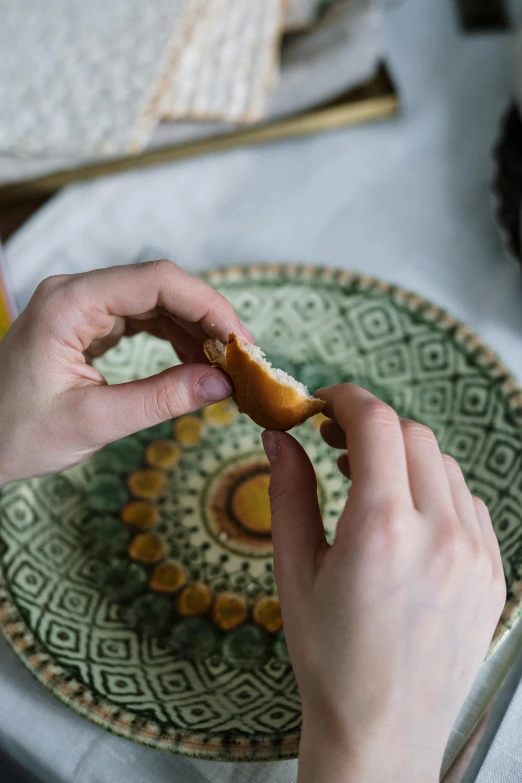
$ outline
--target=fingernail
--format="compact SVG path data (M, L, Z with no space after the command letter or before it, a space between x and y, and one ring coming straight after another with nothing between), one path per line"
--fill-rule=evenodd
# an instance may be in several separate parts
M215 373L203 376L199 381L197 387L197 393L202 402L207 404L225 399L231 395L233 391L232 387L228 381L222 376Z
M269 431L262 432L262 440L265 453L271 465L276 461L279 456L280 450L280 445L278 437L274 433Z
M247 339L253 343L255 343L255 339L254 338L244 325L241 324L241 329L243 334Z

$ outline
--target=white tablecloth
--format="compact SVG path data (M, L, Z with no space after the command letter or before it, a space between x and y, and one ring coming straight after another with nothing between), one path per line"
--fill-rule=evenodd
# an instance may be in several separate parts
M7 251L17 302L23 307L41 277L166 255L194 271L221 264L287 260L325 264L363 272L391 280L435 301L469 324L493 347L522 381L522 276L519 266L506 255L492 217L489 188L492 150L500 117L510 98L510 38L506 35L461 36L452 0L408 0L384 12L384 31L389 60L400 87L403 110L398 119L258 149L246 149L127 174L70 188L60 194L8 243ZM190 761L137 747L101 731L63 707L32 680L4 645L0 645L0 745L47 781L55 783L131 783L145 780L198 782L295 781L296 763L243 766ZM516 637L484 671L451 739L448 761L494 684L502 678L507 660L515 657L519 644ZM507 757L516 757L519 771L522 724L516 722L503 746L503 725L482 770L480 782L521 780L520 771L497 777ZM511 710L522 711L522 693L517 695ZM491 763L495 774L484 778Z

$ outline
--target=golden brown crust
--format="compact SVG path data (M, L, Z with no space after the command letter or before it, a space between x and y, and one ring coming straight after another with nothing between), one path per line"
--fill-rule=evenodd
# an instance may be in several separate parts
M213 366L217 366L230 376L234 389L234 399L240 411L247 414L260 426L266 429L288 430L300 424L323 409L325 403L321 400L306 398L299 390L277 381L268 370L251 357L242 347L236 335L230 334L225 352L223 345L214 340L207 340L204 345L205 354Z

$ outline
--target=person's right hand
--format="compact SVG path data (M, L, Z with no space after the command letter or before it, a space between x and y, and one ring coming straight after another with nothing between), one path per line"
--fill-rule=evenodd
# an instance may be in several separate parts
M499 549L486 506L470 494L457 462L440 452L434 434L421 424L400 420L395 411L364 390L347 384L319 391L331 421L323 423L322 435L331 446L348 450L340 457L339 467L353 478L348 501L340 518L333 546L326 543L317 497L314 469L302 447L288 433L264 432L265 449L272 465L270 487L275 570L289 651L302 698L303 724L299 761L299 782L436 783L450 730L484 658L505 601L505 585Z

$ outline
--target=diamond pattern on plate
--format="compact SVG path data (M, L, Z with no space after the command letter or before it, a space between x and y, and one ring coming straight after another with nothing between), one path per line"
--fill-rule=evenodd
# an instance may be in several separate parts
M167 639L139 634L129 624L129 604L110 602L100 590L109 564L84 549L82 530L91 515L84 503L83 488L110 473L111 460L94 459L59 476L17 483L0 489L0 558L3 576L0 610L6 628L6 617L15 617L25 625L32 652L26 664L63 699L59 686L79 689L77 697L69 695L78 710L127 737L189 753L209 753L220 758L281 756L296 752L301 716L300 698L290 665L273 654L250 670L237 669L219 647L206 657L175 656ZM401 414L432 426L442 448L460 461L472 492L488 503L501 548L514 622L518 612L517 581L522 577L522 443L520 403L515 386L466 330L422 300L373 281L327 270L274 267L213 272L210 278L230 300L270 357L277 356L311 387L353 379L394 405ZM232 589L244 595L267 595L277 591L269 558L233 553L206 528L200 501L212 477L241 455L259 453L259 429L244 417L238 416L226 426L207 426L202 442L183 449L179 463L169 474L165 496L158 501L161 531L174 556L182 560L193 578L203 579L213 589ZM145 335L123 340L98 363L110 384L150 375L174 364L170 346ZM334 455L323 444L311 423L294 432L312 458L321 487L325 524L330 537L346 497L347 483L338 476ZM139 433L132 442L145 445L155 438L173 437L171 422L152 435ZM52 668L44 668L45 656L51 656ZM126 477L120 468L116 478L123 483Z

